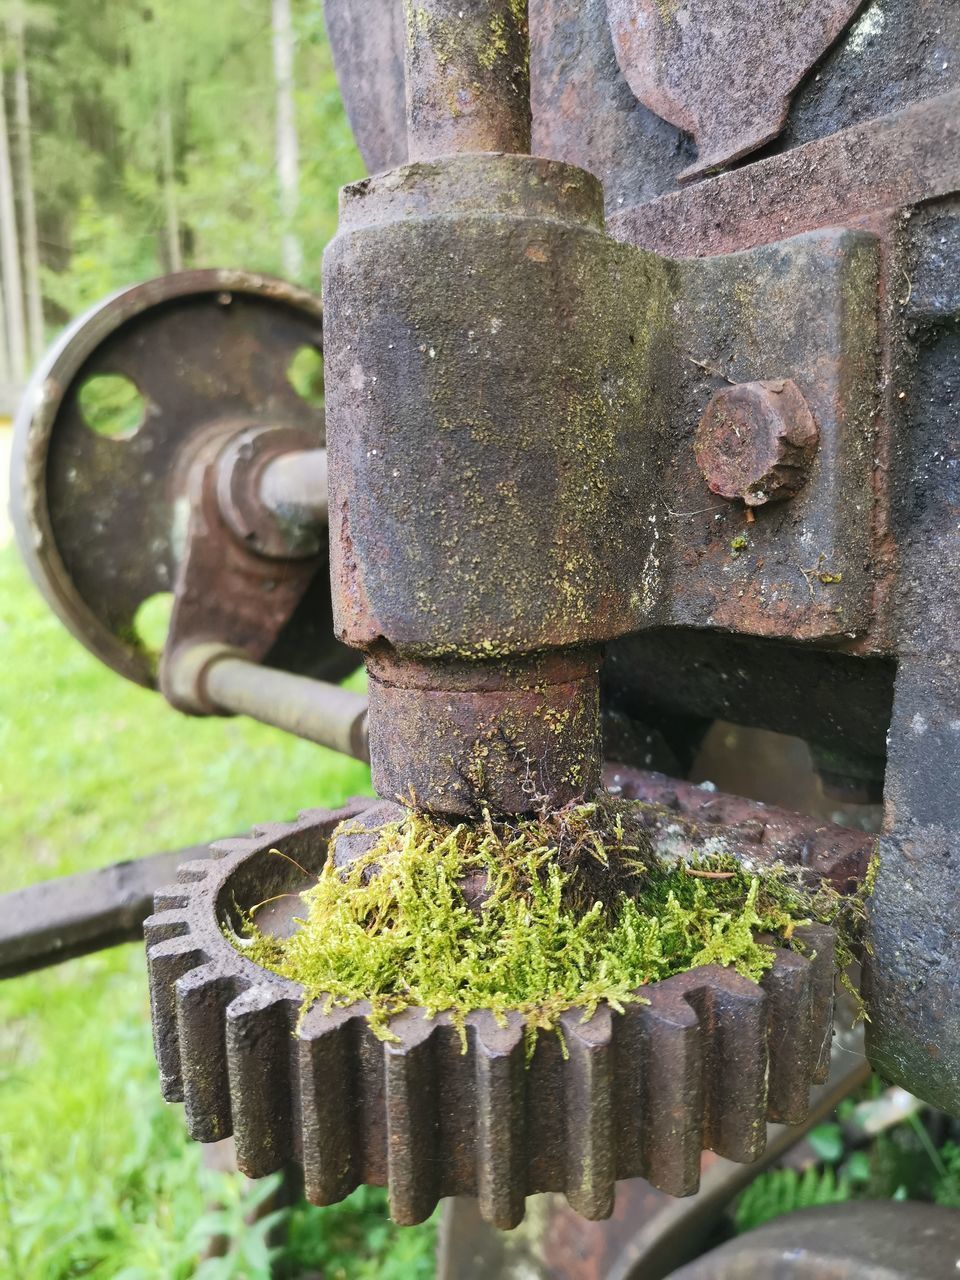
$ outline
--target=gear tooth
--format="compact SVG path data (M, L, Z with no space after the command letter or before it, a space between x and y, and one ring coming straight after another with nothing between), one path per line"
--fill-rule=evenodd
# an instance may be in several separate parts
M821 924L798 927L793 935L808 948L808 962L811 968L812 986L812 1013L809 1069L813 1083L822 1083L827 1080L829 1073L833 1032L836 976L836 935L832 928Z
M433 1034L437 1024L417 1010L410 1010L394 1018L389 1029L396 1040L383 1042L387 1137L387 1165L390 1214L399 1225L415 1225L429 1217L438 1203L440 1163L438 1145L437 1097Z
M354 1113L357 1130L358 1151L363 1183L374 1186L386 1186L388 1178L387 1143L385 1117L385 1074L383 1041L375 1035L368 1021L371 1006L364 1001L352 1006L356 1017L354 1036L356 1071L355 1086L358 1098Z
M566 1173L566 1142L563 1107L564 1073L563 1042L556 1033L537 1034L533 1053L527 1062L525 1076L527 1165L526 1188L528 1195L549 1191L563 1191Z
M300 810L297 816L297 826L314 830L319 826L326 832L332 832L340 822L355 816L364 809L369 808L377 802L371 796L357 800L348 800L344 806L336 810L327 810L312 808Z
M768 1009L767 1029L768 1075L767 1120L791 1125L803 1123L809 1109L810 1054L798 1051L798 1044L810 1043L812 1032L812 975L809 963L795 952L777 950L773 967L765 974L761 984L767 995Z
M751 1162L761 1154L766 1145L767 999L760 986L732 970L710 965L683 975L687 985L687 1000L698 1013L703 1041L704 1146L724 1157L741 1162Z
M636 1051L637 1101L631 1144L640 1150L640 1173L656 1188L673 1196L686 1196L698 1190L702 1144L703 1106L703 1047L697 1015L685 1000L685 986L676 979L669 979L643 990L649 1004L628 1005L623 1018L629 1021L630 1036L624 1038L624 1046L632 1041Z
M176 1014L182 1064L183 1092L187 1130L195 1140L208 1143L221 1140L231 1134L231 1112L224 1044L224 1011L237 990L237 977L225 972L219 964L209 963L181 977L176 984Z
M608 1218L613 1210L615 1190L615 1158L612 1098L613 1076L612 1012L603 1006L585 1023L581 1013L575 1010L563 1016L561 1023L568 1054L564 1069L564 1102L567 1140L565 1194L571 1208L589 1221Z
M274 843L296 832L296 824L273 822L259 824L255 824L251 829L252 836L256 838L256 844L261 845L268 841Z
M177 868L177 879L180 884L187 885L202 881L206 876L211 868L211 859L206 858L186 861Z
M347 1009L325 1014L316 1006L305 1015L300 1031L298 1044L300 1100L303 1138L303 1163L306 1197L312 1204L327 1205L340 1201L359 1185L361 1178L357 1150L355 1081L357 1073L353 1023L356 1015Z
M158 913L170 910L181 910L188 907L190 900L189 889L184 885L173 884L162 886L154 891L154 911Z
M525 1101L525 1042L523 1017L518 1014L508 1015L507 1027L500 1027L491 1013L481 1013L471 1019L477 1111L476 1151L477 1158L476 1173L479 1208L482 1218L497 1228L508 1230L518 1225L524 1216L526 1184Z
M206 956L189 933L153 943L147 950L148 970L155 1054L160 1072L162 1095L167 1102L178 1102L183 1100L180 1047L176 1016L175 983L184 975L205 962Z
M295 1048L292 1032L298 1005L274 984L263 982L238 995L226 1008L226 1054L238 1168L250 1178L259 1178L280 1169L294 1157L294 1103L291 1079Z
M148 948L157 943L187 934L190 928L189 919L182 909L158 909L144 920L143 927L144 942Z
M212 860L221 860L232 855L252 852L258 843L246 837L235 837L214 841L209 846L209 855Z

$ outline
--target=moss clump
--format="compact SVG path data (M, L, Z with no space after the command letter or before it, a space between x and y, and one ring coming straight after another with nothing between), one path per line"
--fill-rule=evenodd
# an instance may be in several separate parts
M538 1030L556 1029L561 1013L576 1006L589 1015L604 1001L617 1011L642 998L642 986L706 963L725 965L756 981L773 963L774 947L756 936L763 933L787 944L798 921L837 920L843 900L826 890L813 896L787 868L751 875L729 854L708 855L695 862L662 862L653 852L642 820L643 804L607 798L525 820L453 825L414 811L376 831L372 849L341 869L329 859L315 885L302 894L307 914L288 939L264 935L249 918L239 945L259 964L305 987L305 1009L321 997L329 1008L369 999L373 1030L388 1039L390 1017L411 1006L450 1012L461 1030L468 1012L486 1008L498 1016L517 1010L526 1019L531 1047Z

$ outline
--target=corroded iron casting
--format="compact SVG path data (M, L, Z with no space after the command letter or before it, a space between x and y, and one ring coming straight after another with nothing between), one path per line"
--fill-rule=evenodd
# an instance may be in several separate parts
M192 714L245 713L364 758L382 797L465 818L563 805L607 785L651 802L651 839L685 853L715 834L741 859L798 861L845 890L862 882L874 847L862 834L627 768L651 753L680 775L715 718L804 738L827 791L885 803L864 960L868 1052L879 1071L937 1105L960 1113L960 941L955 900L960 873L960 711L957 397L960 393L960 8L950 0L736 6L713 0L326 0L328 27L348 111L372 175L343 189L339 230L323 257L323 298L239 271L189 273L129 289L77 324L42 365L17 424L13 502L23 554L56 612L100 659ZM444 1020L404 1019L396 1045L375 1040L357 1009L296 1019L299 993L242 959L219 930L234 909L298 887L266 849L287 846L309 870L320 866L335 815L314 814L192 862L160 900L149 930L156 1041L167 1097L183 1095L196 1137L235 1133L243 1166L254 1175L299 1160L315 1200L333 1201L362 1180L388 1183L398 1217L418 1221L447 1193L476 1195L489 1222L514 1224L529 1190L558 1188L588 1217L607 1212L614 1179L641 1174L679 1194L693 1189L702 1144L751 1159L766 1115L800 1116L823 1050L830 996L825 938L810 961L782 955L762 992L716 970L669 981L623 1018L567 1019L568 1061L545 1039L526 1072L518 1030L471 1019L466 1054ZM104 440L82 419L81 388L102 372L132 378L148 409L129 438ZM174 595L172 622L159 662L134 635L138 605L160 591ZM296 394L287 370L302 347L325 358L325 411ZM370 701L332 684L364 660Z
M234 1134L240 1168L259 1177L293 1162L303 1165L307 1197L321 1205L341 1199L362 1182L389 1186L392 1216L401 1223L422 1221L445 1195L476 1195L485 1220L507 1229L521 1220L527 1194L559 1189L578 1212L591 1220L610 1214L616 1179L641 1176L674 1196L696 1191L703 1147L744 1162L763 1151L766 1120L803 1121L812 1080L825 1078L832 1032L834 969L832 932L821 927L805 930L810 959L783 950L760 986L713 965L643 988L644 1001L619 1015L603 1008L587 1022L578 1010L563 1017L562 1035L541 1035L527 1064L522 1017L512 1015L502 1027L487 1013L468 1016L465 1045L448 1018L413 1009L391 1022L392 1040L382 1041L367 1027L365 1004L326 1012L318 1004L300 1021L302 988L249 962L224 936L223 925L266 895L278 901L257 913L261 928L283 932L298 909L296 893L325 862L329 835L341 819L364 811L356 806L342 811L305 813L296 824L265 826L249 838L215 844L212 858L180 867L178 883L156 893L156 913L146 922L155 1040L166 1099L184 1101L190 1133L207 1143ZM651 812L654 845L676 848L675 811ZM629 773L624 781L640 787L667 784ZM759 856L790 856L774 839ZM723 824L711 823L714 837L727 834Z

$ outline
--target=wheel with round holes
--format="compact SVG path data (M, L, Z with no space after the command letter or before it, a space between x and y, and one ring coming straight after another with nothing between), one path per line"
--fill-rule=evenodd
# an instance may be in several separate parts
M189 463L226 422L240 421L293 428L324 444L323 408L296 377L323 352L321 299L285 282L244 271L203 269L166 276L119 292L76 321L50 350L32 377L16 417L11 468L11 512L21 552L34 580L63 623L95 656L126 678L156 688L156 656L137 629L143 604L172 590L185 530ZM289 670L334 680L356 666L358 660L334 640L327 574L320 572L266 661Z

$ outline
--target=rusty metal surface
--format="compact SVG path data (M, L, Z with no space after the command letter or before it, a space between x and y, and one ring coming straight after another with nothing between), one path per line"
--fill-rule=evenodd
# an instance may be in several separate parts
M391 789L432 808L462 811L463 799L448 786L452 775L477 773L465 756L479 736L533 760L554 736L544 794L557 803L586 792L599 767L595 693L580 681L552 682L551 717L539 718L535 692L519 678L532 654L585 648L623 628L636 596L625 571L654 537L644 499L656 459L636 444L635 425L650 389L642 374L657 357L662 331L643 322L663 304L670 270L601 236L600 188L588 174L521 156L461 156L419 165L345 189L340 231L324 256L332 574L337 635L346 642L399 665L389 690L375 686L376 707L389 713L370 735L374 773ZM454 711L439 744L429 731L452 664L474 666L458 690L481 692L499 666L503 706L486 696ZM498 767L486 774L482 798L501 811L534 804L498 752ZM629 302L606 286L621 275L637 285ZM434 667L433 679L403 671L409 661ZM613 470L607 461L630 450L631 466Z
M592 793L600 783L599 652L580 650L550 655L524 662L422 664L375 654L368 659L373 784L380 796L411 798L417 805L443 812L477 816L487 807L495 812L519 813L541 809L547 797L554 808Z
M233 435L217 461L216 492L220 516L243 546L260 555L282 560L315 556L328 548L326 450L316 445L316 433L282 426L256 426Z
M695 1192L704 1146L735 1160L753 1160L763 1151L764 1117L798 1122L806 1114L810 1081L824 1076L832 1023L834 962L831 931L813 930L811 959L782 951L760 988L725 969L708 967L644 988L649 1001L618 1017L603 1009L585 1024L576 1013L564 1016L566 1059L555 1036L543 1036L526 1067L522 1018L511 1016L502 1028L486 1013L469 1016L467 1054L446 1015L428 1019L414 1009L391 1022L398 1041L382 1043L368 1030L364 1004L326 1014L316 1005L296 1029L302 989L252 964L225 940L220 922L268 897L297 891L310 882L277 849L311 873L322 865L331 831L353 809L305 814L297 824L264 827L251 838L214 845L212 859L181 867L177 884L158 892L155 912L146 925L156 1048L165 1098L184 1101L190 1134L207 1143L234 1133L240 1169L258 1177L292 1161L302 1164L308 1198L319 1204L339 1200L361 1182L389 1186L393 1217L407 1224L427 1218L441 1196L476 1195L484 1218L504 1228L520 1221L527 1193L559 1189L585 1218L602 1218L612 1210L615 1180L640 1174L675 1196Z
M791 379L734 384L715 393L708 403L697 429L694 446L697 462L711 492L730 499L739 499L752 508L793 496L806 481L817 448L819 432L803 394Z
M512 661L524 654L590 645L663 624L883 649L885 619L874 614L879 579L889 568L878 554L870 490L880 365L877 346L880 276L878 241L867 232L823 231L740 254L673 264L598 235L597 189L587 175L523 157L473 157L414 167L346 190L341 231L325 256L334 601L338 636L369 653L383 646L422 663ZM821 442L806 483L790 504L768 504L748 526L742 509L713 499L697 465L694 434L708 402L727 383L765 382L791 378L819 428ZM390 786L441 809L444 797L423 784L435 761L421 715L394 716L378 741L392 744L406 777L390 768ZM488 798L501 809L516 802L493 791Z
M529 153L530 146L529 39L526 3L512 0L422 0L406 0L406 104L409 160L431 159L462 152Z
M531 97L533 116L533 153L584 167L602 180L608 212L649 199L675 187L677 175L694 159L697 150L682 132L639 102L627 83L617 63L607 11L607 0L532 0L530 12L531 44Z
M960 1255L960 1210L922 1203L863 1203L808 1208L766 1224L726 1244L673 1273L672 1280L752 1280L761 1275L767 1280L913 1280L955 1276Z
M322 312L318 298L282 282L236 270L186 272L133 287L100 305L70 328L40 365L25 396L16 422L11 477L12 509L20 547L32 575L61 620L98 657L126 677L151 686L156 682L154 658L134 633L137 606L154 595L174 589L182 547L182 509L189 464L226 425L254 421L289 424L322 444L323 415L296 394L285 373L297 349L318 343ZM98 435L84 422L77 399L82 385L97 374L121 374L132 380L147 403L143 424L131 435L119 440ZM318 654L315 627L308 627L299 662L309 668L351 665L330 638ZM319 635L329 635L328 590L323 582L306 606L319 620ZM286 661L295 658L296 642L287 643Z
M208 432L205 447L191 461L182 481L179 503L185 525L173 584L174 602L160 663L159 685L165 697L181 711L204 715L202 696L183 697L179 671L188 653L200 646L216 645L229 648L257 663L264 660L315 579L322 576L322 561L318 555L279 558L255 547L256 535L250 540L238 537L236 529L247 523L234 503L224 510L222 486L218 483L224 472L234 472L234 451L250 450L261 430L246 423L229 421ZM303 447L305 433L288 429L283 432L291 447Z
M152 912L154 892L173 877L182 862L207 856L208 843L162 852L41 883L0 895L0 979L10 978L142 937L142 922Z
M865 5L853 24L816 67L797 92L784 129L776 144L777 149L787 149L943 93L960 86L960 10L952 0L886 0Z
M219 657L204 663L198 701L207 701L220 712L247 715L262 723L271 724L297 736L363 761L369 761L367 700L363 695L334 684L265 667L236 657L227 650Z
M790 97L800 80L850 22L863 0L823 0L814 7L768 0L746 6L726 0L701 0L684 8L682 16L675 9L656 0L606 0L619 67L639 100L661 117L694 137L698 147L697 161L681 172L678 180L684 182L753 152L779 134L786 120Z
M719 839L725 849L759 868L780 862L803 866L819 879L830 882L841 892L850 892L862 881L878 840L873 835L745 798L644 770L626 768L612 762L604 766L604 787L612 793L653 806L644 816L654 849L662 856L687 856L704 847L705 842Z
M610 646L602 673L603 702L660 731L673 743L677 727L684 734L687 722L698 717L717 718L800 737L840 763L846 759L858 777L868 777L882 787L896 667L892 658L856 656L808 646L786 645L773 640L675 628L652 629L617 641Z
M307 450L279 453L268 459L256 475L256 509L266 508L282 535L282 544L289 550L315 553L327 545L328 509L328 471L326 449L312 448Z
M377 173L404 163L408 160L404 62L405 36L403 0L324 0L324 16L341 94L357 143L370 173Z
M609 635L612 619L630 611L623 561L642 561L651 541L646 496L652 486L648 451L630 446L647 404L646 365L655 359L661 333L643 328L669 291L669 271L598 236L601 219L599 187L589 175L525 157L461 156L438 165L419 165L345 190L340 231L326 251L324 285L332 562L337 632L347 642L368 649L384 640L406 656L477 661L588 643ZM632 270L642 316L631 299L629 316L606 287L613 272ZM634 458L632 467L606 467L605 458Z
M882 648L884 631L874 612L876 578L886 570L874 541L872 491L880 361L878 353L880 267L877 241L865 232L831 231L812 233L743 253L685 261L677 311L678 368L668 446L672 450L669 492L659 513L659 571L648 585L661 602L660 618L674 625L702 627L795 640L871 641L867 647ZM755 521L748 524L742 507L712 496L696 462L697 428L706 398L744 394L730 385L790 377L797 385L819 429L819 449L810 464L807 482L789 502L757 507Z
M896 399L898 422L889 468L897 478L891 522L903 562L895 597L898 661L885 788L885 829L871 914L871 955L865 979L870 1017L868 1049L880 1073L955 1115L960 1113L960 1002L956 993L960 956L956 887L960 871L960 805L956 781L960 773L960 691L957 619L960 614L960 486L960 429L956 409L960 392L960 314L956 290L957 259L948 255L960 240L960 200L922 210L905 226L904 273L916 275L921 286L916 300L904 289L898 304L905 335L913 341L912 358L901 366ZM952 286L939 283L946 259Z
M960 90L955 90L739 169L662 198L610 214L607 229L617 238L662 254L701 257L744 249L814 229L850 223L884 210L949 193L960 188Z
M862 1052L862 1030L838 1031L837 1051L832 1059L829 1080L813 1088L810 1111L802 1126L767 1125L767 1146L755 1165L743 1166L706 1151L702 1156L700 1189L694 1196L677 1199L659 1191L640 1178L618 1183L613 1213L607 1221L589 1223L576 1214L561 1196L548 1193L529 1199L524 1223L511 1233L498 1232L483 1221L474 1202L463 1197L446 1202L441 1223L437 1280L551 1280L660 1280L700 1253L730 1202L762 1170L781 1158L812 1126L828 1118L840 1101L869 1078L871 1072Z
M584 167L603 180L608 211L613 214L674 190L679 174L696 163L698 153L689 135L643 105L633 93L617 62L606 0L530 0L533 153ZM769 145L778 151L813 142L955 89L960 75L960 11L951 0L884 0L883 6L868 6L796 90L780 136ZM328 27L345 101L361 148L372 171L393 167L407 160L404 97L402 0L327 0ZM817 211L818 197L807 200L803 188L795 185L785 197L795 215ZM697 7L709 26L729 20L728 5L702 3ZM716 80L717 59L705 53L702 70L690 78L698 83ZM732 78L756 91L759 82L753 71ZM832 202L843 198L842 190L825 182L821 190ZM779 33L773 24L765 47L771 46ZM819 193L819 178L811 171L812 186Z

